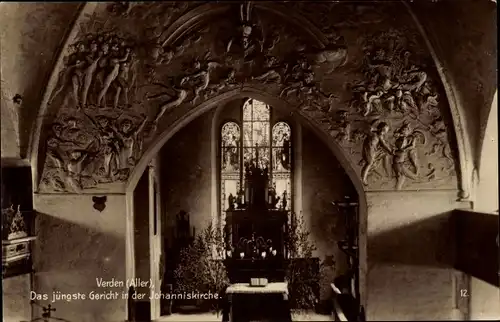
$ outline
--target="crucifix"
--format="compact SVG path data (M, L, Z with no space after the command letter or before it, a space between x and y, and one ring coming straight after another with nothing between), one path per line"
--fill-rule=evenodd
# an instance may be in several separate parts
M357 223L358 225L357 216L357 211L358 203L352 200L350 196L344 196L344 200L340 201L333 201L332 204L338 209L340 213L344 215L345 224L347 233L346 239L338 243L342 243L341 249L349 256L353 256L355 254L358 247L357 244Z
M56 310L55 308L51 308L53 307L49 304L47 307L43 307L43 309L44 313L42 314L43 318L51 318L51 312L55 312Z

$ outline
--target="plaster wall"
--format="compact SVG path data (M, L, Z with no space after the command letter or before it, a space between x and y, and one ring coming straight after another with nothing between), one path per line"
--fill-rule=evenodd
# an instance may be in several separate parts
M18 133L18 129L19 123L13 110L9 107L7 102L2 97L0 100L1 113L0 117L1 121L0 131L1 153L2 158L20 158L19 140Z
M2 106L2 137L6 134L3 127L9 124L9 116L5 117L4 108L8 109L14 118L16 127L22 125L11 134L16 136L8 136L8 145L13 144L8 154L4 150L2 139L2 157L27 157L32 127L36 117L45 86L62 41L71 27L83 2L78 3L61 3L51 2L38 3L2 2L0 6L0 70L0 76L1 82L0 89L3 101ZM12 99L17 93L22 97L22 103L13 105Z
M498 111L497 92L494 97L490 113L485 130L485 135L483 143L479 168L479 175L476 193L476 200L474 204L474 210L498 215L498 130ZM500 320L500 292L499 288L475 277L471 277L470 284L471 297L470 298L470 318L476 320Z
M470 299L470 320L500 320L500 290L499 288L477 278L471 276L470 285L470 290L471 294Z
M93 291L98 292L115 291L119 293L128 291L125 287L121 288L101 288L97 286L96 278L111 280L125 281L125 195L108 195L105 209L101 212L94 209L91 195L34 195L34 208L39 214L37 218L37 228L38 240L35 244L34 257L36 272L35 276L34 291L40 294L48 294L50 299L54 291L73 294L77 292L87 294ZM85 322L103 321L101 322L122 321L126 318L126 300L87 300L62 301L50 304L57 309L55 316L72 321ZM35 316L41 316L40 310L35 310ZM50 301L42 301L46 306Z
M29 296L30 294L30 275L22 275L3 279L2 282L2 289L3 307L2 314L4 322L17 322L23 320L31 320L31 309Z
M163 219L167 226L167 232L175 223L176 215L182 210L186 211L190 216L191 225L199 232L211 221L211 171L212 167L210 158L211 144L211 130L213 113L209 112L196 119L174 135L160 151L161 181L163 195L162 199Z
M303 147L301 156L302 160L302 196L303 214L307 227L311 233L310 237L317 249L314 255L327 262L333 259L333 266L325 266L323 273L324 275L320 285L323 298L329 295L331 290L329 283L337 276L345 272L347 268L347 259L336 243L345 237L345 219L332 204L333 201L341 201L347 195L355 199L357 198L356 192L345 172L328 149L315 135L306 129L303 129L302 143Z
M368 193L368 227L367 231L368 261L367 290L368 294L367 320L440 320L461 319L455 303L456 295L454 276L454 237L450 220L451 210L463 207L456 201L456 191L414 191L403 193Z
M479 171L476 195L476 200L474 204L474 210L483 212L494 213L498 213L499 206L498 205L498 109L497 94L495 94L487 124L481 154L481 158L479 166Z
M461 116L464 120L466 125L465 130L469 138L475 167L480 161L481 146L484 136L486 126L494 94L497 87L497 34L497 5L495 1L413 1L411 5L427 33L431 42L444 64L447 79L456 88L457 103L463 112Z

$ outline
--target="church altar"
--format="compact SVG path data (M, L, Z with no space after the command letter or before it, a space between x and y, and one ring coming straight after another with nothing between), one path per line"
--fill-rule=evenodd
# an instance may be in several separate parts
M240 322L247 321L291 321L291 313L288 298L288 286L286 282L273 282L263 286L252 286L248 283L236 283L232 284L227 288L226 292L229 303L230 312L229 317L229 321L236 321Z

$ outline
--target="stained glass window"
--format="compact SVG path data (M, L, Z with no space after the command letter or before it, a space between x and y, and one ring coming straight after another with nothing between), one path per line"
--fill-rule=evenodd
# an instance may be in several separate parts
M221 201L222 217L220 222L221 226L224 223L226 210L230 207L230 196L236 198L240 189L240 166L241 162L240 157L241 153L240 144L240 128L238 124L234 122L226 122L221 129L221 156L220 160L221 172Z
M278 197L280 197L278 205L279 208L284 208L287 210L291 210L291 130L289 125L284 122L278 122L273 126L272 135L272 186L275 190Z
M240 137L240 129L237 123L232 122L228 122L223 125L221 133L221 143L222 149L221 154L222 158L221 167L223 173L234 173L239 172L240 161L239 158L240 151L239 147Z
M290 126L284 122L272 123L270 106L254 99L247 99L242 107L242 118L241 127L235 122L227 122L221 128L220 185L221 225L225 222L226 212L230 207L230 202L237 202L238 195L242 193L245 173L245 166L252 164L261 169L267 168L269 175L269 186L275 189L279 201L276 207L282 209L291 210L292 182L292 168L291 145L292 135Z
M252 162L257 166L261 168L269 168L270 162L270 110L269 106L259 101L252 99L246 101L243 107L243 146L244 164L246 165Z

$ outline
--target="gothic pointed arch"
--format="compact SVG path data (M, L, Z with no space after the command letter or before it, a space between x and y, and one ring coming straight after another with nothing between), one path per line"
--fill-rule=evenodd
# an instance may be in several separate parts
M250 7L251 13L245 18L240 16L239 5L225 3L171 2L166 4L152 3L89 4L85 7L62 52L45 96L35 141L33 157L40 169L37 185L40 192L62 192L125 191L145 155L152 151L162 132L201 110L201 106L213 99L244 88L253 88L286 101L291 113L297 113L309 120L333 141L368 190L457 189L459 176L456 143L446 94L433 60L417 27L409 23L411 17L400 3L370 5L335 3L302 4L298 2L275 4L260 3ZM400 16L388 18L388 12L399 12ZM293 20L282 12L289 12Z

